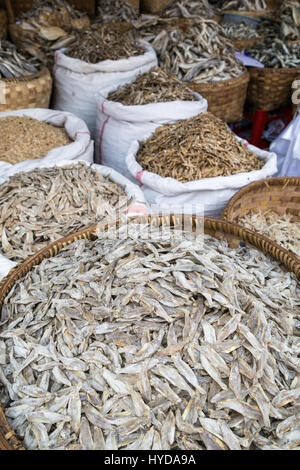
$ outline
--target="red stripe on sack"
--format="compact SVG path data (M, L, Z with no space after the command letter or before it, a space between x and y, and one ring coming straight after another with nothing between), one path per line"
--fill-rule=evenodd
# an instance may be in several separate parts
M144 172L144 170L141 171L136 174L136 179L140 181L141 183L141 179Z
M99 151L98 160L100 160L96 163L101 164L102 160L102 146L103 136L106 124L107 124L110 118L109 116L104 122L101 129L99 143Z

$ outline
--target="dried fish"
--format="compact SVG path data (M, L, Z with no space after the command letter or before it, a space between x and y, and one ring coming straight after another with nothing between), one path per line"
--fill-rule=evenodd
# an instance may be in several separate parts
M250 229L266 235L277 243L299 256L300 250L300 226L297 220L292 215L287 213L282 215L270 210L264 212L260 211L252 212L239 219L239 224L240 224Z
M277 68L300 68L300 43L292 44L285 43L285 42L278 38L268 38L261 42L257 43L251 47L246 49L247 54L264 64L266 67Z
M265 0L230 0L226 2L222 2L223 4L223 10L231 10L250 11L263 11L267 9L267 5Z
M190 18L195 17L214 17L219 14L219 10L213 7L208 0L192 1L188 0L175 0L166 7L160 13L161 17L167 17L171 18L180 17Z
M205 235L203 245L187 233L181 233L184 243L173 232L168 240L155 229L147 236L148 224L140 226L133 222L108 231L92 241L80 240L66 247L56 256L45 260L17 282L2 305L0 335L1 354L0 375L0 399L9 423L28 450L40 449L181 450L210 449L231 450L273 448L284 450L299 447L299 345L300 289L295 276L282 270L277 263L251 248L230 249L225 242ZM169 309L170 320L162 318L157 307L138 314L149 294L149 281L154 269L160 271L164 283L174 287L170 294L182 307ZM192 270L186 271L187 262L205 280L207 270L216 284L208 289L203 282L196 291L188 282L184 287L175 274L180 272L187 281ZM124 264L132 260L147 271L147 278L119 277L118 273ZM226 354L221 352L220 344L236 341L240 345ZM182 348L173 356L164 354L165 349L182 342ZM237 302L238 314L230 309L234 298ZM163 292L156 304L165 308ZM109 351L114 351L118 361L110 360ZM82 292L83 296L74 303L75 292ZM111 294L107 300L104 293L109 284ZM71 342L67 352L63 346L69 337ZM136 316L127 317L128 309L137 312ZM206 299L207 292L215 299L213 303ZM105 314L100 310L105 300L107 310ZM22 349L22 358L16 351L16 346ZM96 285L103 286L101 293L97 292ZM220 290L223 294L225 303L218 296ZM228 276L233 282L228 289ZM128 299L128 292L137 292ZM83 282L82 276L93 281ZM66 308L60 301L73 306Z
M41 69L42 63L36 58L31 58L25 57L26 53L21 53L17 50L16 46L8 41L0 40L0 78L16 78L28 76L35 74Z
M8 116L0 118L0 160L13 164L29 159L37 159L46 156L48 152L57 147L68 145L73 141L69 136L64 128L55 126L39 120L25 116Z
M250 27L246 24L242 22L240 23L234 24L236 23L230 24L231 23L226 24L226 23L222 25L225 37L230 40L255 39L254 38L259 38L259 35L257 31Z
M96 21L100 22L107 23L118 21L125 21L129 22L138 19L138 14L137 9L132 6L128 1L124 0L116 0L112 3L111 0L98 0L98 4L97 15Z
M220 119L207 112L190 119L180 121L175 124L166 124L157 128L151 137L141 143L136 159L145 170L158 174L163 177L172 177L181 182L186 182L205 178L230 175L262 168L264 164L256 155L249 151L246 146L237 140L227 124Z
M291 1L283 1L279 11L279 17L281 21L280 24L280 32L282 40L287 40L296 41L300 39L300 7L299 2L293 0Z
M179 100L184 101L196 101L197 99L191 90L173 74L166 69L155 67L148 72L138 75L134 82L120 87L119 89L110 93L107 98L108 100L118 102L126 106L143 105L151 103L166 102Z

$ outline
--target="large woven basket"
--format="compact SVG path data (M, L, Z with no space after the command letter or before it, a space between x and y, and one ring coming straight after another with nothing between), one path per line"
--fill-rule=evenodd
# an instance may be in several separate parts
M52 78L48 68L44 68L39 72L31 76L13 79L2 79L0 85L0 112L20 109L33 108L49 108L52 90Z
M249 76L248 72L246 70L240 77L217 82L199 83L187 82L188 86L205 98L208 102L208 111L227 122L237 122L243 119L244 104L246 99Z
M166 7L170 4L172 0L140 0L140 7L142 12L150 13L154 14L158 14L162 9Z
M1 9L0 10L0 40L2 39L6 39L7 37L8 24L8 20L7 15L5 10Z
M250 245L281 262L289 271L294 272L300 280L300 264L294 256L265 237L244 228L221 219L215 219L204 217L204 232L216 238L226 237L239 243L241 241ZM95 232L98 225L87 228L54 242L34 255L31 256L11 270L9 274L0 283L0 309L6 297L19 279L26 275L35 266L39 265L44 259L56 256L63 248L81 239L91 239L95 238ZM4 412L0 405L0 450L24 450L24 448L7 422ZM147 216L134 217L134 221L144 223L149 222L160 227L167 217L173 226L181 227L186 221L186 216L179 215L169 216L160 216L151 215ZM202 218L195 216L190 216L190 223L194 232L198 225L202 223ZM100 230L107 230L108 225L104 223Z
M250 80L249 82L246 101L256 109L259 110L273 111L281 107L291 105L292 85L293 81L299 76L300 70L299 68L285 68L277 69L265 67L266 68L249 67Z

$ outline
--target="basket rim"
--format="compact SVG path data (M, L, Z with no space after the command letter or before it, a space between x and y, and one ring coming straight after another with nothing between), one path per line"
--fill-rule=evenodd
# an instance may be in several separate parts
M300 261L289 252L265 236L223 219L204 217L204 229L213 236L211 232L214 232L215 236L220 233L224 235L235 235L255 248L267 255L271 255L276 260L280 262L300 280ZM118 220L111 223L96 224L55 241L17 265L8 274L0 283L0 308L2 308L3 301L17 281L45 259L55 256L64 248L72 243L81 239L91 239L96 236L95 232L98 226L103 230L108 230L109 227L118 225L120 221ZM7 422L4 410L0 404L0 441L7 443L7 449L16 450L26 450L23 445ZM147 222L155 221L160 225L167 216L173 225L183 222L185 215L181 214L165 215L147 215L128 217L132 221L139 221L143 223ZM197 227L197 221L203 217L198 216L191 216L193 226Z
M250 75L247 69L245 67L243 74L238 77L230 78L229 79L212 82L201 82L199 83L191 81L186 82L184 83L191 84L194 86L201 87L202 90L206 90L205 89L209 90L213 89L215 92L216 88L222 89L227 88L238 86L243 83L247 83L250 79Z
M252 10L248 11L242 10L221 10L221 14L223 15L228 14L233 14L250 17L251 18L256 18L274 12L274 8L267 8L264 10L260 11Z
M300 67L294 68L283 67L279 68L265 67L257 67L247 66L247 71L248 69L251 76L251 72L254 74L258 72L262 74L279 74L285 75L291 74L289 75L296 74L300 74Z
M51 75L49 69L45 66L43 65L39 71L37 73L22 77L12 78L2 78L1 80L5 82L6 83L12 83L27 82L36 79L40 78L43 74L49 75L50 79L51 77Z

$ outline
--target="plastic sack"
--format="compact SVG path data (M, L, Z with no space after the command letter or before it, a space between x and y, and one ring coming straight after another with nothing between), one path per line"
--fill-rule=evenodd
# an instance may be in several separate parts
M228 176L223 176L211 178L204 178L199 180L182 183L172 178L164 178L158 175L144 170L136 161L136 157L139 147L139 141L133 142L128 152L126 159L127 168L130 173L136 180L140 182L147 202L150 207L150 212L157 212L158 208L162 208L162 212L173 212L176 205L176 212L180 211L186 213L195 213L193 209L202 208L203 215L208 216L219 217L228 201L239 189L252 182L272 176L276 173L277 169L276 160L276 154L264 151L253 146L243 139L235 137L249 147L247 148L265 162L265 164L262 169ZM151 209L152 204L156 206L154 210Z
M23 171L30 171L35 168L40 167L44 164L53 164L58 163L62 160L70 160L75 161L80 159L89 162L93 162L94 143L91 139L90 133L85 123L73 114L59 111L55 111L48 109L43 109L36 108L32 109L26 109L14 111L1 112L0 117L13 116L27 116L54 125L64 127L69 136L75 141L65 146L58 147L53 149L43 158L26 160L15 164L11 164L0 160L0 183L2 179Z
M92 164L79 160L75 162L68 160L63 160L57 164L43 161L39 166L39 168L59 167L79 163L87 164L100 173L105 177L109 178L111 181L123 187L125 191L127 198L131 201L128 206L127 213L128 217L144 214L148 214L148 210L144 195L139 186L133 183L111 168L100 165ZM0 253L0 280L8 274L9 272L17 263L14 262L8 259ZM0 183L4 183L9 177L1 178ZM25 172L31 171L31 169L24 169Z
M271 151L276 153L278 160L278 172L275 176L300 176L300 114L298 114L290 123L278 137L273 141L270 147Z
M134 182L136 181L128 171L125 162L127 153L132 142L137 139L142 140L146 139L151 136L157 127L169 123L174 123L180 120L191 118L203 112L207 112L207 101L197 93L190 91L199 99L196 101L179 101L155 103L143 105L129 106L125 106L120 103L106 100L105 96L117 88L110 87L104 90L104 96L99 95L97 101L96 129L95 140L95 161L113 168Z
M63 53L66 49L56 52L53 72L54 80L54 91L53 108L74 113L86 123L90 131L93 139L95 135L96 115L96 93L102 93L103 88L129 83L134 80L138 74L146 72L158 64L156 54L153 48L147 44L142 43L142 47L146 50L143 55L133 56L127 59L113 60L105 60L95 64L90 64L80 60L69 57Z

